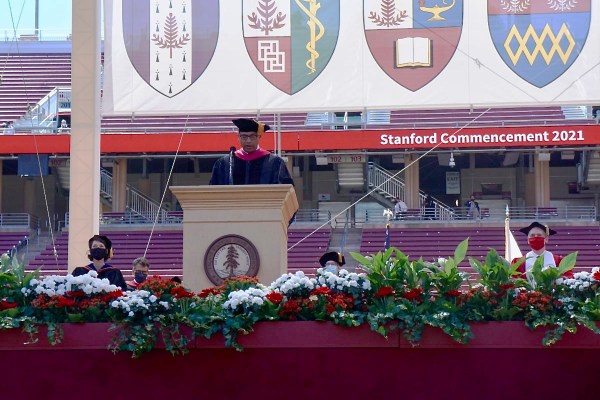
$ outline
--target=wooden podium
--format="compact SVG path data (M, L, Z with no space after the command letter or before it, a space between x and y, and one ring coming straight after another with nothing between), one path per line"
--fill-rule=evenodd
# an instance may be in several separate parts
M246 275L257 276L260 282L267 285L283 274L287 272L287 229L289 221L298 209L298 203L293 185L233 185L229 186L178 186L169 188L179 201L183 209L183 239L184 243L183 268L183 281L185 286L193 291L197 291L220 284L223 279L232 276Z

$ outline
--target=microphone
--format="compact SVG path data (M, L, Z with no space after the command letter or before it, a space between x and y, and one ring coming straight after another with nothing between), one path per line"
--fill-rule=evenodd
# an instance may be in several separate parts
M229 152L229 184L232 185L233 185L233 162L234 158L233 155L236 149L234 146L231 146Z

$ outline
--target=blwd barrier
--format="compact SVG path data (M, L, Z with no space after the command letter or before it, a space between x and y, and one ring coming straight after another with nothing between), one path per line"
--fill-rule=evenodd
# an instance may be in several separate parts
M575 335L568 334L553 347L546 348L541 345L543 330L531 332L520 322L497 322L472 324L474 339L466 346L457 343L437 329L427 328L419 345L414 347L396 333L386 339L367 327L345 328L322 322L257 323L254 332L239 339L245 349L241 353L224 346L222 337L200 338L191 341L188 355L174 357L164 350L157 349L134 360L126 353L113 354L106 348L114 332L106 332L111 324L65 324L63 343L50 347L43 336L37 344L25 345L28 337L18 330L0 330L0 358L2 366L2 399L59 399L81 397L88 399L103 399L130 396L147 399L162 399L167 397L224 399L253 398L319 399L328 398L351 399L385 398L393 395L408 399L419 398L504 399L508 398L585 399L596 397L600 336L583 329Z

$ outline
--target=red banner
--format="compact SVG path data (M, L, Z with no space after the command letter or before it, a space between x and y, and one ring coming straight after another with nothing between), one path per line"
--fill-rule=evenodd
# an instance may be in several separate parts
M281 132L282 151L287 152L305 151L364 150L400 150L442 148L463 149L474 148L521 147L543 146L574 147L593 145L600 145L600 125L571 125L567 126L483 128L446 129L396 130L352 130ZM236 133L186 133L182 135L173 133L139 134L123 133L103 134L101 140L101 150L103 154L154 153L173 153L177 151L193 153L218 153L227 152L231 146L239 145ZM68 154L70 135L66 134L56 135L22 135L4 136L0 154ZM274 133L268 131L261 140L261 146L268 150L273 150L275 145Z
M329 131L307 132L299 132L299 150L305 150L380 150L448 148L458 149L465 148L506 147L559 146L571 147L600 144L600 125L573 126L545 126L485 128L444 129L399 130Z

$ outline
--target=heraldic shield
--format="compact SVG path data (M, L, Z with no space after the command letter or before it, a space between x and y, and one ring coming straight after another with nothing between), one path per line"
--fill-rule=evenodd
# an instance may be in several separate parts
M365 33L370 52L378 64L395 82L412 91L417 91L433 80L448 64L455 52L461 36L463 21L463 0L363 0L363 16Z
M567 71L581 52L588 36L591 18L591 0L575 0L571 1L553 0L538 1L534 0L520 0L510 1L488 0L488 17L490 34L497 51L508 67L524 80L539 88L546 86Z
M273 85L289 95L295 94L306 87L318 77L328 64L337 44L340 24L340 0L243 0L242 16L244 40L249 55L258 71Z
M219 0L189 0L185 1L161 0L122 0L122 21L124 42L129 59L137 72L147 83L160 93L168 97L174 97L192 85L204 72L213 56L216 47L219 30Z

